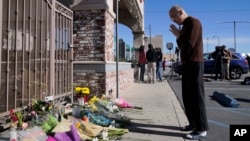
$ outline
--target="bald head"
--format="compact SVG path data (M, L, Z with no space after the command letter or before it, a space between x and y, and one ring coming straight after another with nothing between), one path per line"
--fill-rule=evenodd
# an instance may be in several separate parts
M169 11L169 15L171 13L175 13L180 10L184 10L181 6L175 5L171 7Z
M171 19L172 20L177 23L179 24L183 24L181 23L185 20L186 16L187 18L188 16L185 11L181 6L175 5L171 7L169 11L169 16Z

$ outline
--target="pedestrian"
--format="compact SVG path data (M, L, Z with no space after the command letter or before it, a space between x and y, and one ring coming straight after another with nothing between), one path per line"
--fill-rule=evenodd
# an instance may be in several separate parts
M155 49L154 49L152 44L148 44L148 49L146 53L147 66L148 82L149 83L155 83L156 75L155 76L156 72L156 54Z
M226 80L230 80L230 72L229 71L230 61L232 57L232 53L227 49L225 48L223 51L224 56L223 59L224 70L225 74L225 78Z
M205 103L205 97L203 77L204 70L203 53L202 26L200 20L194 17L188 15L182 7L175 5L170 8L169 13L170 18L177 24L182 27L181 29L176 27L174 24L171 24L169 30L175 35L177 44L180 49L180 57L182 65L183 70L182 79L182 95L186 116L190 124L182 128L183 131L192 131L191 133L186 135L186 138L193 140L198 140L207 136L208 125L207 118Z
M216 81L219 77L220 80L222 80L224 79L225 71L223 61L224 54L223 49L224 51L224 46L216 46L216 47L215 51L211 53L211 56L215 59L214 70L215 75L215 79Z
M248 61L249 69L250 69L250 55L248 55L248 54L246 55L246 60ZM250 70L249 70L250 71Z
M139 82L144 82L145 67L146 63L146 57L145 50L144 52L145 46L143 45L141 45L139 49L139 60L140 74Z
M166 68L166 57L164 57L162 63L163 72L165 72Z
M156 75L159 82L162 82L162 68L161 70L162 66L162 58L163 54L162 53L161 48L157 48L156 53Z

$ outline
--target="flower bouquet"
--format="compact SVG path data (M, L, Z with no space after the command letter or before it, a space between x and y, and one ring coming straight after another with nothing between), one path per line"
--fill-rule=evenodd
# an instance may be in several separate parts
M83 105L89 101L89 97L90 91L88 87L75 87L75 91L77 95L78 100L78 104L81 105Z
M128 103L125 99L121 98L118 98L113 101L114 105L116 105L121 108L131 108L138 109L142 109L142 107L135 106Z

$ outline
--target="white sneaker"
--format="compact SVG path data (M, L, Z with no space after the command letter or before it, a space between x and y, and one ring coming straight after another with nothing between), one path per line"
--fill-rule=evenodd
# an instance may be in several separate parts
M194 131L190 133L191 134L186 135L186 139L187 138L191 140L197 140L207 137L207 131L197 132L198 131Z

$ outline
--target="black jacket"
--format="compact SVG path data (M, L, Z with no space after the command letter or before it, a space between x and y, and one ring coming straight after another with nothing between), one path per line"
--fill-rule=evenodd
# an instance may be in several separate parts
M146 56L147 62L156 62L156 53L154 49L155 48L151 48L147 50L149 51L146 52Z

